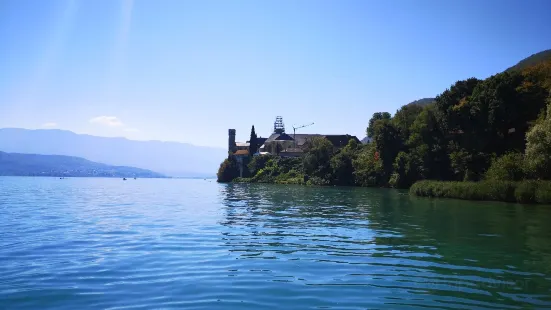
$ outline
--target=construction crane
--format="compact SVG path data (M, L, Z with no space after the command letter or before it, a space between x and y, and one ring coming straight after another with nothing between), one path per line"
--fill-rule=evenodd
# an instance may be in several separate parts
M314 124L315 123L312 123L303 125L297 127L293 126L293 136L294 144L294 148L296 148L296 141L295 137L296 133L296 129L298 129L310 126Z

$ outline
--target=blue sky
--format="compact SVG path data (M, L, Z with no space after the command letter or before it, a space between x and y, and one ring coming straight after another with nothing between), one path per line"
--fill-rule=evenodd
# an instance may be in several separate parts
M436 96L457 80L473 77L484 78L501 71L534 53L551 48L551 1L492 1L364 0L358 1L300 0L259 1L115 0L80 1L66 0L2 0L0 7L0 127L57 128L103 136L124 136L131 139L177 141L201 145L226 147L228 127L237 129L238 140L246 140L253 123L261 136L269 136L276 115L282 115L290 133L291 126L314 122L313 126L303 129L300 133L353 134L362 139L370 116L377 111L395 112L399 107L419 98Z

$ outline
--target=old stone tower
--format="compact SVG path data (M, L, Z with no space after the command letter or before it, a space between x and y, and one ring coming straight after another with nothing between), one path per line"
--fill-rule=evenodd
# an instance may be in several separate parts
M235 141L236 131L235 129L229 129L228 134L229 134L228 145L228 152L231 154L235 153L237 149Z

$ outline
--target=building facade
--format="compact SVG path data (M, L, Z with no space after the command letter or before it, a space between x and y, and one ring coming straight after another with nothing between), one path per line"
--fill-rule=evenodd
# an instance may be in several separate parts
M268 154L286 157L299 157L303 155L311 140L316 137L320 137L325 138L331 142L336 149L346 146L350 140L354 140L359 144L362 142L355 136L344 134L337 135L315 134L286 134L282 117L279 115L274 123L274 132L267 138L257 138L257 144L260 148L256 154L248 154L250 141L244 142L235 142L235 136L236 132L234 128L229 130L229 142L228 151L235 156L263 155Z

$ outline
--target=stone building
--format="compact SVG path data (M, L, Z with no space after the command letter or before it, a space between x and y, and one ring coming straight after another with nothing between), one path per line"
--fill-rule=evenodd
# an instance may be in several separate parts
M351 139L360 144L360 140L355 136L344 134L337 135L315 134L286 134L282 117L279 115L274 123L274 132L267 138L257 138L257 145L259 145L259 151L255 155L263 155L268 154L277 155L285 157L299 157L303 155L308 146L308 142L315 137L323 137L330 141L336 149L346 146ZM250 145L250 140L244 143L235 141L236 129L229 129L229 144L228 148L229 152L238 158L242 157L249 156L248 150Z

